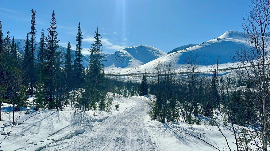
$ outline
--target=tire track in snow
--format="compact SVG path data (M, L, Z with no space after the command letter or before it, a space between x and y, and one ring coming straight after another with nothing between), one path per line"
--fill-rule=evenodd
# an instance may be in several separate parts
M181 138L183 137L178 133L183 133L188 135L203 142L212 147L212 148L217 150L220 151L220 150L219 148L215 146L211 143L205 139L204 139L201 137L194 134L195 133L188 132L188 130L183 128L182 129L181 131L176 128L173 128L175 127L169 125L166 123L164 123L164 127L168 128L168 129L174 133L176 137Z
M146 151L157 150L156 144L152 142L151 138L146 129L144 123L144 119L147 114L148 109L148 105L144 100L131 98L136 101L135 105L130 109L124 112L108 118L103 121L93 123L94 127L92 129L85 126L85 133L73 137L69 139L65 139L51 144L48 148L41 148L47 150L89 150L94 151L99 150L97 151L104 150L144 150Z

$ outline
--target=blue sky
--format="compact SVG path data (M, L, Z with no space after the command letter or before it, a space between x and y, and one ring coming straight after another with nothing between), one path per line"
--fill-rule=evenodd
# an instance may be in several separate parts
M15 36L16 39L24 39L30 30L31 10L32 8L37 11L37 40L39 40L40 34L42 28L46 30L49 26L52 11L55 10L59 35L60 45L66 46L69 40L73 46L77 45L75 41L78 23L81 22L82 30L84 37L84 41L83 45L85 53L90 46L94 32L98 26L103 39L103 50L107 53L111 53L121 48L139 45L149 45L160 49L167 52L179 46L194 43L201 43L217 37L221 35L226 31L231 30L243 31L242 27L243 17L246 17L250 9L250 0L0 0L0 19L2 22L4 32L10 31L11 36Z

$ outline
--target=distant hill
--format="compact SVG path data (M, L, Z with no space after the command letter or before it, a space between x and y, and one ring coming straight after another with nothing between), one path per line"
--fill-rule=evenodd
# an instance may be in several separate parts
M133 67L137 67L141 65L149 62L154 60L158 58L166 55L166 53L156 48L150 46L140 45L142 46L137 46L121 49L123 50L119 50L112 54L107 56L105 59L106 60L105 65L107 67L111 66L116 67L124 68L129 67L129 68Z
M190 45L192 47L187 46L183 46L184 49L180 50L179 48L176 48L175 51L168 54L152 61L135 68L120 72L124 72L132 73L143 72L153 72L158 65L158 64L165 65L171 65L175 69L180 69L182 65L193 63L199 65L207 66L216 64L218 59L219 64L224 64L235 63L236 61L233 57L237 56L237 52L246 49L250 49L251 47L247 42L246 35L240 32L234 31L228 31L219 37L200 44L194 46Z

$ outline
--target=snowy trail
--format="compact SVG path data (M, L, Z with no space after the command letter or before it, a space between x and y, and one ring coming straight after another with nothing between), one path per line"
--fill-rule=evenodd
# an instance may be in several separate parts
M89 111L85 112L79 111L74 112L74 109L70 108L60 112L53 110L47 110L25 115L21 113L17 116L21 116L20 125L8 125L3 132L12 132L8 135L0 135L0 150L14 150L18 151L25 150L34 150L38 151L49 150L64 150L71 151L75 150L108 151L113 151L117 150L126 151L177 151L181 150L186 151L192 151L196 150L205 151L229 150L223 137L215 126L203 125L192 125L182 122L161 123L155 120L151 120L149 113L150 108L149 104L150 100L145 97L136 96L128 98L116 97L113 105L120 104L119 110L112 108L111 113L96 111ZM234 139L232 133L224 127L222 127L224 133L228 139L232 149L235 149L234 144ZM7 120L8 113L3 115ZM5 121L7 125L10 122Z
M144 150L146 151L157 150L154 142L152 142L151 138L146 129L144 123L145 116L147 116L148 108L146 101L139 98L133 98L135 105L131 109L124 112L108 118L103 121L104 122L94 124L94 127L85 127L85 133L77 135L69 139L63 139L62 141L58 141L50 144L42 149L47 150L89 150L93 151L98 150L96 151L109 150Z

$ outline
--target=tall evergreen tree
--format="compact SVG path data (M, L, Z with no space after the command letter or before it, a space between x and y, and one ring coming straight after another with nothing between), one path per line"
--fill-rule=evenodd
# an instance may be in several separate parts
M220 102L220 98L218 90L218 78L217 71L215 68L211 83L212 95L211 93L212 97L213 100L212 101L214 106L217 107L219 106Z
M23 84L28 88L29 88L30 78L31 71L29 63L31 60L30 44L29 37L29 33L27 33L25 44L24 54L23 59L23 65L22 67L23 71L23 75L24 79L23 80ZM29 93L29 90L28 91Z
M82 63L82 52L81 54L82 48L82 41L83 37L80 25L80 22L78 26L78 31L76 39L77 42L76 47L75 57L74 64L74 87L76 88L80 88L83 86L84 76L83 78L84 69Z
M54 76L55 84L54 82L55 86L55 103L57 110L62 109L62 103L64 99L65 85L65 80L63 80L63 78L65 75L63 69L61 68L62 62L61 58L62 52L61 50L60 52L56 52L56 61L54 67L55 65L55 72Z
M35 24L36 26L35 20L36 10L35 12L32 8L31 12L32 12L31 26L31 30L29 34L26 36L28 37L26 41L24 59L24 71L24 77L25 77L24 81L25 85L29 88L29 94L33 96L36 79L35 68L35 54L34 56L35 50L35 37L36 31ZM29 41L29 37L30 35L30 39Z
M2 26L2 22L0 20L0 55L3 50L3 37Z
M65 69L64 67L65 75L65 88L66 96L68 95L69 91L73 90L72 89L72 71L73 73L72 69L72 65L71 50L71 46L70 42L68 42L67 51L65 55Z
M10 52L13 59L15 60L19 59L17 57L17 50L16 46L17 48L15 41L14 36L12 39L11 48L11 52Z
M83 95L83 103L84 107L88 107L90 104L90 107L95 109L98 102L99 106L99 109L104 111L105 107L105 99L104 80L104 65L102 64L102 60L103 58L101 48L102 44L101 41L101 37L99 33L97 27L97 31L95 32L95 36L94 38L95 40L90 50L91 54L90 55L89 66L87 69L86 74L85 91Z
M19 61L18 59L16 45L13 36L12 42L10 47L9 60L9 66L8 64L9 72L9 77L8 96L13 106L13 124L15 123L14 114L15 109L15 105L17 105L18 110L19 108L19 106L23 105L25 94L24 96L24 92L23 88L21 88L22 79L21 78L21 70L19 67Z
M49 28L48 29L48 35L46 39L47 43L47 48L45 53L44 54L44 59L43 72L42 72L44 79L43 83L44 81L45 100L48 100L48 108L51 109L55 107L55 96L54 98L55 92L55 81L56 67L55 69L57 55L56 51L58 47L58 43L59 41L57 38L58 34L56 30L57 28L56 24L56 20L54 11L53 11L51 20L51 24Z
M0 20L0 121L2 120L1 113L1 109L2 103L4 99L4 95L6 92L6 90L4 80L4 66L5 68L4 63L5 65L4 60L4 46L3 48L4 44L3 37L2 27L2 23Z
M35 103L36 104L35 109L37 110L42 107L47 103L46 101L44 85L45 79L45 75L47 75L43 72L46 72L44 68L45 64L45 60L46 50L46 45L44 31L42 28L41 35L39 45L39 50L37 58L37 66L38 80L36 96Z
M29 65L31 72L29 73L30 75L29 74L30 80L30 94L33 95L34 91L35 84L36 80L36 76L35 63L35 41L36 29L35 27L36 23L35 19L36 15L36 10L35 12L32 8L31 12L32 12L31 26L31 30L30 35L31 35L30 44L30 52L31 52L30 56L30 60Z
M44 31L42 28L41 35L39 45L40 45L38 55L37 64L38 62L37 67L37 74L39 75L39 79L41 82L41 74L42 68L44 61L44 56L46 45L45 40Z
M143 74L142 83L141 81L140 90L140 94L141 96L148 95L148 88L146 76L147 75Z
M6 36L4 40L4 46L7 53L10 53L10 49L11 47L10 43L11 39L9 35L10 32L8 31Z
M21 75L21 70L19 65L20 63L17 55L17 51L15 41L13 37L12 42L11 44L10 41L9 32L8 32L6 37L4 40L4 51L1 55L1 64L3 63L2 67L0 68L3 68L3 77L1 77L2 82L1 87L5 89L6 90L3 98L13 104L13 123L15 122L14 115L14 108L16 103L18 107L20 105L21 105L23 101L22 97L24 97L25 96L21 95L23 92L21 88L21 82L22 84Z
M10 65L11 65L9 61L10 61L9 55L10 51L10 41L9 32L7 32L7 34L6 38L3 38L2 29L1 27L0 31L1 41L0 40L1 45L2 45L0 49L1 49L0 58L0 92L0 104L1 106L3 101L8 101L8 96L7 98L9 91L8 93L8 88L10 85L10 81L12 77L10 77ZM2 120L1 117L0 115L0 120Z

